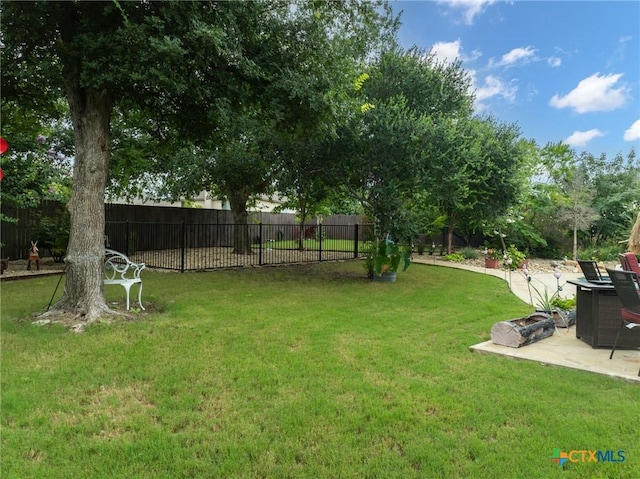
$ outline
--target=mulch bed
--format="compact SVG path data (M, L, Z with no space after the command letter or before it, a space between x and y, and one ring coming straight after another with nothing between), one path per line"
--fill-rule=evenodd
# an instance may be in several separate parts
M32 260L30 270L27 270L28 260L9 260L8 267L0 276L0 280L4 281L4 280L27 279L32 277L56 274L60 274L64 271L65 263L54 262L53 258L42 258L40 261L40 267L38 271L35 264Z

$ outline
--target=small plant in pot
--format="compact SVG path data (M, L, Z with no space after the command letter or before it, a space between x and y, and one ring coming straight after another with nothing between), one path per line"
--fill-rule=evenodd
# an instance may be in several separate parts
M510 245L507 249L505 253L506 260L505 265L508 269L515 270L518 268L522 267L526 260L526 255L522 252L517 249L514 245Z
M491 248L487 248L484 250L485 260L485 267L488 268L495 269L499 268L500 261L503 257L502 251L497 249Z
M411 255L408 249L395 243L388 237L379 241L375 246L373 253L373 277L374 281L392 282L396 281L396 275L399 270L404 271L409 267Z
M564 327L568 328L576 323L576 300L575 296L571 298L561 298L557 296L552 301L553 312L552 316L557 327Z
M528 283L530 297L532 288L538 298L535 304L537 312L541 312L546 314L553 319L556 327L560 327L567 328L575 324L576 319L575 308L575 298L566 299L560 298L559 293L562 289L559 285L556 291L551 295L545 285L542 291L538 290L531 282L531 277L528 273L528 268L524 267L523 272ZM557 271L553 275L559 280L561 272Z
M575 306L575 298L571 299L563 299L558 297L556 292L550 296L545 288L544 292L539 295L539 301L536 306L536 311L545 313L553 319L556 327L560 327L567 328L576 323L575 307L572 311L570 308L572 304Z

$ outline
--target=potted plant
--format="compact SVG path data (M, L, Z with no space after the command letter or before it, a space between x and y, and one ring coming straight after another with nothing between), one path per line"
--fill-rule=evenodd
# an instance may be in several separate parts
M395 282L397 273L400 269L404 271L410 266L410 251L406 248L395 243L388 237L376 243L372 256L373 262L373 277L374 281L389 282Z
M553 317L556 327L563 327L567 328L575 324L577 319L576 312L576 297L568 298L555 297L552 302L552 306L554 307L554 312Z
M505 253L506 259L506 266L508 269L515 270L522 267L526 260L526 256L523 252L519 251L515 245L510 245L507 249Z
M485 267L491 269L498 269L500 264L500 260L504 257L501 251L493 248L489 248L484 250L485 258Z
M531 290L533 289L537 297L537 301L535 302L536 312L543 313L552 318L556 327L560 327L567 328L575 324L576 319L575 308L576 301L575 297L564 299L559 296L561 289L558 282L558 287L554 293L550 294L545 284L542 292L531 283L532 278L529 274L527 267L523 267L523 273L527 281L532 304L534 304ZM555 270L554 275L558 281L561 274L559 270Z

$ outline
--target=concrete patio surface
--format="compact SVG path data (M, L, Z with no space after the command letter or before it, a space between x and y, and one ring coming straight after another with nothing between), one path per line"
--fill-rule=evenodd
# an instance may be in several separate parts
M541 364L571 368L623 379L640 384L640 350L617 350L613 358L609 361L610 349L595 349L576 337L575 327L569 328L557 328L553 335L537 342L520 348L514 348L498 345L490 341L470 346L471 352L490 354L496 354L516 359L535 361ZM440 260L436 258L424 256L425 257L415 257L412 261L416 263L463 269L483 274L490 274L506 281L513 293L526 303L531 304L536 302L535 291L531 296L525 275L518 271L510 272L471 266ZM576 293L576 287L565 282L584 277L581 273L573 271L563 271L559 281L554 277L553 273L540 272L531 274L531 283L541 292L546 285L550 295L556 291L559 284L562 288L560 293L562 297L573 297Z
M576 337L575 332L575 326L568 329L562 328L557 328L555 333L549 337L532 344L518 348L512 348L495 344L489 341L470 346L470 350L477 353L496 354L512 358L533 361L543 364L571 368L628 380L640 384L640 377L638 373L640 369L640 350L616 350L613 358L609 361L610 349L595 349Z

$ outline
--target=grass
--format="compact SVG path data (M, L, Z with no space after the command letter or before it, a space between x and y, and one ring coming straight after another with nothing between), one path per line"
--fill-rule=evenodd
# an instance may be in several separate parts
M349 252L354 250L354 241L345 239L322 239L322 249L326 251L345 251ZM288 250L297 249L301 246L299 240L281 240L279 241L271 241L263 243L263 248L278 249L284 249ZM317 239L303 239L302 242L304 249L309 250L319 250L321 245ZM364 251L370 246L370 242L359 241L358 244L359 251ZM259 244L255 244L251 246L259 249Z
M58 278L50 277L2 283L1 341L2 403L2 458L0 473L2 478L441 478L635 478L640 476L637 413L639 391L636 385L589 373L470 353L467 347L488 338L492 323L531 312L498 278L452 269L417 264L399 276L395 284L374 283L365 279L361 262L179 274L144 271L144 301L156 312L140 314L136 320L94 325L78 335L57 326L36 326L22 318L47 306ZM556 448L566 452L573 450L624 450L624 463L567 462L562 468L549 459ZM122 300L122 288L108 288L108 300Z

